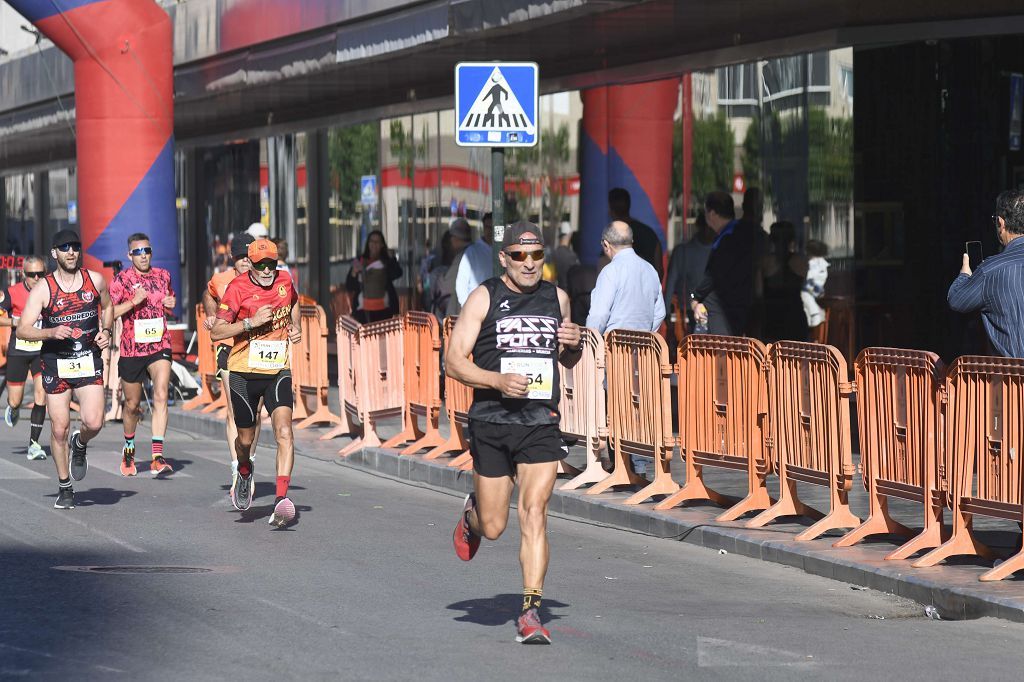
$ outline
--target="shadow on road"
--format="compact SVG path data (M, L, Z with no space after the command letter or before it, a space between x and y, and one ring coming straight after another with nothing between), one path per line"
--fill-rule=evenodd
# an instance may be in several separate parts
M75 494L74 501L76 506L111 505L116 504L125 498L131 497L137 494L136 491L128 490L117 490L110 488L91 488L87 489L75 490ZM56 493L47 495L47 497L56 498Z
M454 621L471 623L488 626L499 626L515 622L521 611L523 596L519 594L501 594L493 597L467 600L450 604L447 609L455 611L464 611L463 615L455 617ZM542 621L547 622L561 619L559 615L552 614L550 609L567 609L569 605L558 601L545 599L542 603L540 613Z

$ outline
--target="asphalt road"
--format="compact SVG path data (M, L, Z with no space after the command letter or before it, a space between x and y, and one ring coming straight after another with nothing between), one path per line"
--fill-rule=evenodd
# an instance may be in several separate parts
M0 678L211 680L216 679L388 680L517 679L610 680L934 679L1016 677L1024 626L991 619L956 622L928 620L919 605L752 559L564 519L551 521L552 564L545 591L544 611L555 641L551 647L525 647L514 642L520 588L515 524L498 543L485 543L475 561L463 565L451 552L451 534L461 500L449 495L305 457L297 458L292 496L301 513L295 527L276 531L266 524L273 500L272 451L261 449L256 461L257 498L247 514L233 511L227 497L226 445L171 431L166 452L178 469L170 480L124 479L117 472L121 428L113 423L90 448L90 472L76 487L78 508L69 512L52 509L56 486L53 462L27 462L24 456L27 417L15 430L0 430ZM143 426L138 439L140 454L148 450L148 430ZM169 567L171 574L144 567Z

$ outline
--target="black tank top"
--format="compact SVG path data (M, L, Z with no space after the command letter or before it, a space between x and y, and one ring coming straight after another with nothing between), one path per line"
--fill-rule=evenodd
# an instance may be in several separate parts
M41 351L44 365L55 367L57 358L65 359L79 357L91 352L97 358L101 355L95 341L100 325L100 297L89 273L85 268L80 270L83 280L82 286L76 291L68 292L63 290L57 282L53 272L44 281L49 290L49 300L40 313L44 329L57 327L63 325L72 328L72 336L64 340L44 340Z
M516 293L509 289L500 278L491 278L482 283L490 295L490 304L473 349L473 358L476 365L488 371L503 372L525 374L529 379L532 398L522 399L506 398L493 389L474 389L474 400L469 412L470 419L493 423L524 425L557 424L560 419L558 408L560 397L557 330L562 320L556 285L543 280L533 293Z

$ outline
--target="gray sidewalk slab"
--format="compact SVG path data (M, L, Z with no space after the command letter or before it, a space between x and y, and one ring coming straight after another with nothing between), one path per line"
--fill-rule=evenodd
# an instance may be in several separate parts
M596 496L587 495L585 490L561 491L556 488L550 507L551 513L625 529L662 539L674 540L790 566L812 574L901 596L925 605L934 605L945 619L964 619L991 616L1024 623L1024 578L1012 578L996 583L982 583L976 578L990 567L990 562L968 558L954 559L942 565L925 569L912 569L909 561L884 561L884 557L897 545L885 537L877 537L851 548L835 549L831 545L843 532L833 532L811 542L796 542L791 539L806 526L796 522L775 523L761 529L744 529L743 521L724 523L713 521L722 510L714 505L696 505L656 512L652 501L634 507L621 504L631 492L611 492ZM449 459L425 460L417 456L400 456L395 450L365 448L344 459L337 457L338 450L351 442L348 436L321 442L324 427L296 431L296 450L301 455L374 472L395 479L457 492L471 490L472 474L447 466ZM211 438L224 438L224 422L215 415L171 409L170 427ZM1020 535L1014 525L979 519L977 525L984 540L1006 555L1015 551ZM721 493L739 498L745 491L745 475L727 471L706 470L705 481ZM895 517L912 528L921 526L921 508L895 499L890 507ZM827 491L813 486L801 486L802 500L827 511ZM852 511L864 518L868 500L858 476L850 495ZM382 438L398 432L399 419L384 422ZM573 448L568 462L580 464L584 454L579 448ZM773 497L777 494L778 480L771 476L768 486ZM678 478L683 464L675 459L674 476ZM296 479L301 478L301 468L297 468Z

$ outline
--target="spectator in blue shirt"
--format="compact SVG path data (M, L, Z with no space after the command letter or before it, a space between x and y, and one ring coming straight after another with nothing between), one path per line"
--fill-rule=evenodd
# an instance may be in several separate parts
M968 254L964 254L960 273L950 286L947 299L951 309L960 313L980 312L989 340L998 354L1004 357L1024 358L1024 238L1024 190L1010 190L999 194L996 203L996 214L992 217L998 241L1004 248L1002 252L986 259L972 272Z
M607 226L602 234L602 249L611 262L601 270L591 297L591 306L586 326L594 329L602 335L613 329L623 329L652 332L659 329L665 317L665 310L660 281L654 267L634 252L632 231L628 223L621 221L614 221Z

